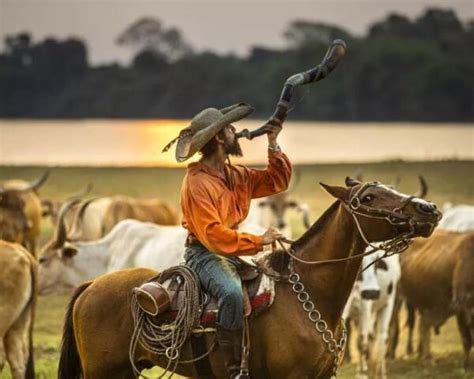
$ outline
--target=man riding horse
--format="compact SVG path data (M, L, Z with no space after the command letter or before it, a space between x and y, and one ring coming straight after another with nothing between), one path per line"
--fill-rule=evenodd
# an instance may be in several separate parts
M286 190L291 178L292 169L289 159L281 150L277 142L277 137L282 128L280 122L274 121L265 125L268 138L268 166L263 171L229 163L229 156L243 156L242 151L236 136L236 128L231 124L248 116L253 110L248 104L237 104L224 109L207 108L194 117L190 125L179 134L176 150L176 159L181 162L186 160L198 152L202 155L200 160L188 166L181 190L181 204L183 216L183 226L189 231L186 246L185 260L187 265L194 269L199 277L201 284L218 302L218 312L216 328L217 341L224 356L227 370L231 378L238 376L241 362L241 349L244 303L241 280L237 270L239 263L237 256L253 255L261 251L264 245L271 244L283 236L278 230L271 227L261 236L238 232L237 228L247 215L251 199L275 194Z

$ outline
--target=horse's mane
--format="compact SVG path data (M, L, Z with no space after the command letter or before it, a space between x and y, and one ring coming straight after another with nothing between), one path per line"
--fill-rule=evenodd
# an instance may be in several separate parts
M291 245L291 248L296 251L309 242L309 240L313 238L315 234L319 233L327 223L337 209L339 205L339 201L336 201L331 205L309 229L297 240ZM278 249L278 250L270 254L266 254L263 258L265 265L269 266L272 269L281 274L285 273L285 270L287 270L290 256L282 249Z

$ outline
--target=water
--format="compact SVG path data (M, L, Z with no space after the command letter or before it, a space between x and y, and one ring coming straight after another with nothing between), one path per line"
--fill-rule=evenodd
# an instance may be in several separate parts
M154 166L181 166L174 161L174 150L161 154L162 147L179 133L180 128L186 127L188 120L140 120L28 121L12 121L2 120L0 124L0 165L23 165ZM474 124L361 123L286 122L279 138L280 145L295 164L354 162L370 162L395 159L412 160L474 159ZM249 164L261 164L266 162L266 137L261 137L252 141L241 141L245 157L232 161ZM246 128L252 129L261 125L262 121L250 120L236 123L237 129Z

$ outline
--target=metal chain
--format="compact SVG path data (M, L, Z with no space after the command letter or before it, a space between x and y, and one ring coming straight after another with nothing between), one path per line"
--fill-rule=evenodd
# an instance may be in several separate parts
M342 334L338 342L331 329L330 331L328 324L322 317L321 313L316 307L313 301L311 301L308 292L305 291L305 288L298 273L295 272L291 263L290 264L290 275L288 281L292 286L292 290L297 296L298 301L302 304L302 308L308 315L309 320L313 323L316 331L320 334L323 341L326 344L329 351L334 354L334 359L331 379L335 379L338 366L347 341L347 331L344 320L341 317Z

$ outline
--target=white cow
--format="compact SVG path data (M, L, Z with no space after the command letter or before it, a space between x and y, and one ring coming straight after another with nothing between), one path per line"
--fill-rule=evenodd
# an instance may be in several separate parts
M442 229L459 232L464 232L474 230L474 206L466 205L461 205L453 206L449 203L446 203L443 208L443 217L438 226L439 229Z
M361 280L356 281L343 315L353 320L359 332L358 343L359 356L358 373L358 378L369 378L369 358L373 363L373 370L370 370L375 378L387 378L387 372L385 359L390 322L395 302L397 285L401 276L401 270L398 254L371 264L384 254L382 250L363 258L362 267L368 267L361 275Z
M187 233L185 229L179 226L164 226L128 219L117 224L108 235L96 241L80 242L71 242L66 239L56 237L42 251L39 261L39 292L43 295L66 291L74 288L85 281L91 280L103 274L131 267L147 267L162 270L184 261L184 245Z
M310 225L309 216L309 208L307 204L294 200L289 197L291 191L286 191L281 193L267 197L252 200L248 215L238 228L242 231L257 234L262 234L270 227L277 227L287 239L293 239L293 233L287 211L292 208L301 214L304 227L308 229Z

